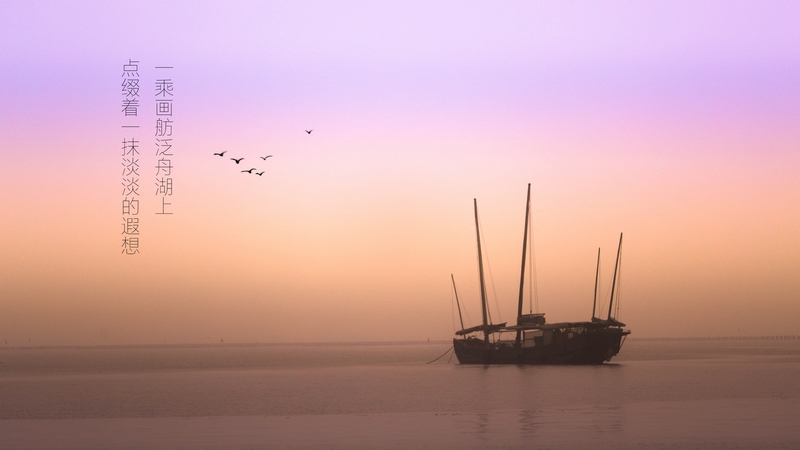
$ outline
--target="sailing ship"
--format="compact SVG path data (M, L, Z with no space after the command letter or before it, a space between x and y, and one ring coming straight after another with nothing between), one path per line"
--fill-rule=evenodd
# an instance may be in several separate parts
M599 277L600 249L598 255L592 317L590 321L553 323L546 323L544 313L533 313L523 314L523 296L525 281L526 252L529 230L530 206L530 183L528 185L519 295L516 326L505 323L491 324L489 318L482 257L480 232L478 221L477 200L473 200L478 248L478 259L481 295L482 325L464 328L457 292L456 297L462 329L457 331L453 343L455 353L460 364L603 364L617 354L630 330L623 329L626 325L611 315L618 281L622 238L621 233L614 271L606 319L596 317L597 295ZM452 276L454 291L455 282Z

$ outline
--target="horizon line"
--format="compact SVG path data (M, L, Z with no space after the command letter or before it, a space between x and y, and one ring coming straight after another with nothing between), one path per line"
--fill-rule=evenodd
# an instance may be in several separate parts
M452 340L429 340L361 341L315 342L263 342L201 343L149 344L105 344L83 345L52 345L0 346L0 350L92 350L115 349L141 349L200 348L223 348L227 347L238 348L292 346L381 346L404 345L437 345L452 344ZM800 340L800 335L761 335L759 336L714 336L672 337L629 337L625 339L634 342L692 342L715 341L769 341Z

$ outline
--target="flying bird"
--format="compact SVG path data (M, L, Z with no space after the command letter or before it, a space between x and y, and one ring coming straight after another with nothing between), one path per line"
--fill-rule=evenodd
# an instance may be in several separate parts
M262 176L265 172L266 171L261 171L263 172L256 173L257 175Z
M240 172L243 172L252 173L253 170L256 170L256 168L252 168L248 170L244 170Z
M268 158L274 156L272 155L266 155L268 156L260 157L260 158L264 160L266 160Z
M305 129L306 133L311 134L313 130L313 129L311 130L306 130Z
M245 159L243 157L241 158L237 158L239 159L233 158L229 158L232 160L236 162L236 164L239 164L241 160Z
M225 156L223 155L228 151L224 151L220 153L215 153L213 154L221 157Z

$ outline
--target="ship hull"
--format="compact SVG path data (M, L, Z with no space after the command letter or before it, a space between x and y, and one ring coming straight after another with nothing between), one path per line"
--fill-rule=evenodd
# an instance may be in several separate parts
M513 341L489 343L476 337L462 338L457 338L453 341L455 353L460 364L511 364L534 365L556 364L565 365L579 365L602 364L608 361L619 352L625 336L630 332L617 328L606 328L586 332L544 343L542 339L518 345Z

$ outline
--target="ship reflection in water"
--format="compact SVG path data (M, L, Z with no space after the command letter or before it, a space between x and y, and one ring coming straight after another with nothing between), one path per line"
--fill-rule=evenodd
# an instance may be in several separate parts
M483 324L465 329L461 318L462 329L456 332L457 337L453 341L454 351L460 364L601 364L608 361L619 352L625 337L631 332L622 328L626 325L612 317L622 244L621 233L615 266L607 317L603 319L595 317L596 310L600 255L599 248L595 285L594 307L591 321L554 323L547 324L543 313L522 314L525 273L530 225L530 183L528 185L517 320L517 324L509 327L506 323L494 324L490 323L485 285L477 204L474 199L474 207L478 252L482 316ZM453 278L453 286L455 291L455 282ZM459 303L459 317L461 312Z

